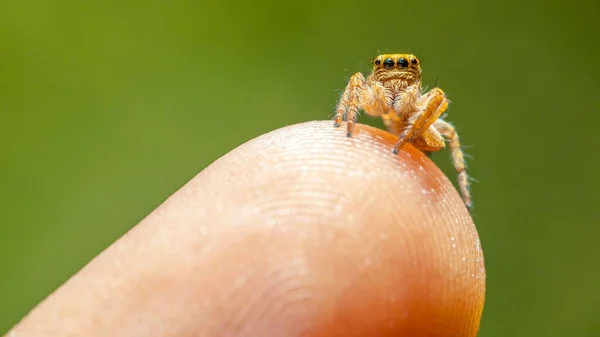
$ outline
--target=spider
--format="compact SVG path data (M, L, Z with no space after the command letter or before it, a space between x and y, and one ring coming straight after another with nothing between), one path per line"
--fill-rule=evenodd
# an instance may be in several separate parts
M396 154L405 143L409 142L427 155L445 148L444 138L448 139L454 166L458 175L458 182L463 201L468 209L472 209L472 203L464 157L455 128L449 123L440 118L443 112L447 109L449 101L442 90L436 87L427 92L423 91L421 83L421 72L420 63L417 57L411 54L384 54L376 57L373 61L372 73L366 78L360 72L353 75L343 93L337 106L334 121L334 126L339 127L343 121L347 121L347 136L351 138L357 118L358 111L362 110L372 116L380 116L389 132L400 137L392 150Z

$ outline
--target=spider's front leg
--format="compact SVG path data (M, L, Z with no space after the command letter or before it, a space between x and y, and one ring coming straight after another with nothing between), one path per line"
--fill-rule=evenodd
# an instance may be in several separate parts
M377 116L385 113L387 98L385 89L381 83L374 81L367 81L361 73L356 73L351 77L347 86L341 97L336 110L336 114L334 120L334 126L339 127L342 121L347 121L347 136L351 137L357 119L358 111L361 109L370 115Z
M434 123L447 108L449 102L442 90L438 88L434 88L426 94L419 97L416 101L415 107L405 107L415 102L412 100L402 100L396 107L397 111L406 111L409 115L407 125L400 135L398 140L394 147L393 152L397 154L399 149L407 142L411 141L425 131L430 125Z

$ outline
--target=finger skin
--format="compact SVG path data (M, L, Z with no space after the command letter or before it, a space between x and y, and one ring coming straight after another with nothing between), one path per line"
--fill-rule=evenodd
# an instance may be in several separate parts
M15 327L10 336L345 336L475 336L479 327L485 289L485 270L478 235L472 220L453 185L430 160L407 144L398 155L391 154L396 138L379 129L357 124L353 138L347 138L343 128L335 128L327 121L295 125L274 131L244 144L218 160L195 177L127 234L106 250L43 302Z

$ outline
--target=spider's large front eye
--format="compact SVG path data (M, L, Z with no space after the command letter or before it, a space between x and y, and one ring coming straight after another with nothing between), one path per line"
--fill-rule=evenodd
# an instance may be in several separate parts
M392 69L394 66L394 61L390 58L388 58L384 60L384 67L387 69Z
M401 59L398 59L397 63L399 67L403 68L407 68L409 64L407 59L403 58L399 58Z

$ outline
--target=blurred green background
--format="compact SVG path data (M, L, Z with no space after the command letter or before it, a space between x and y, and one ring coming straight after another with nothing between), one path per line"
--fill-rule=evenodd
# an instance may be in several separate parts
M48 1L0 1L0 334L18 321L21 316L203 168L239 144L268 131L294 123L331 117L338 96L352 72L369 70L369 60L379 52L413 52L421 57L426 85L437 81L453 101L447 119L456 124L469 154L471 174L479 181L474 185L475 221L480 231L488 274L487 298L480 336L600 336L600 212L598 140L600 55L599 2L560 1L453 1L427 2L307 1L290 3L278 1ZM455 180L448 153L439 153L433 159ZM360 121L381 126L379 121L364 116Z

